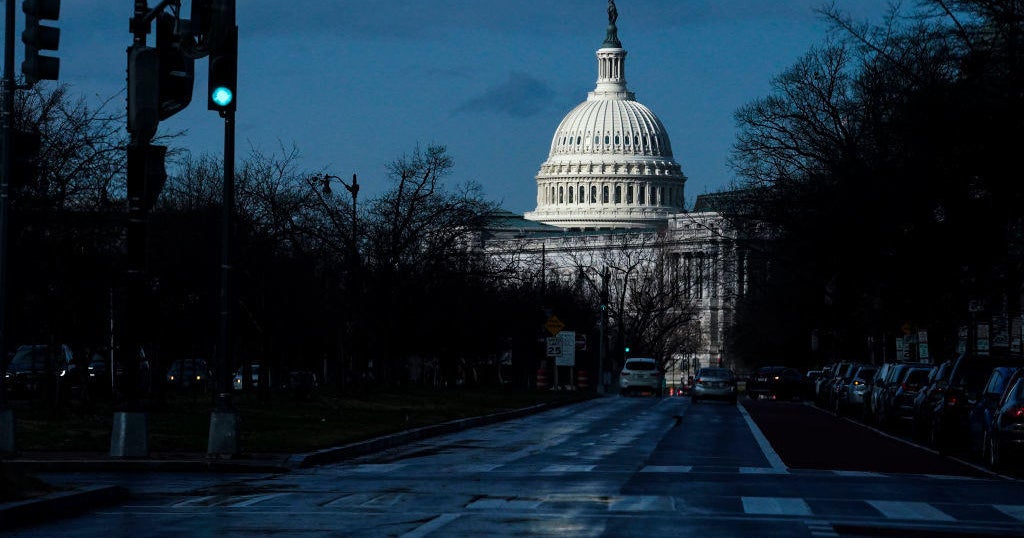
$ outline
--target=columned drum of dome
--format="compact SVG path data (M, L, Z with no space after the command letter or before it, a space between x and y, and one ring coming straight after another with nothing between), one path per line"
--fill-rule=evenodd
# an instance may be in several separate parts
M542 165L536 178L538 193L536 210L525 214L524 218L570 229L654 228L664 226L669 216L684 211L684 187L686 178L673 156L669 138L661 121L627 89L625 71L626 52L619 43L614 16L610 8L606 40L597 51L598 75L596 88L588 94L587 99L567 114L554 133L548 158Z

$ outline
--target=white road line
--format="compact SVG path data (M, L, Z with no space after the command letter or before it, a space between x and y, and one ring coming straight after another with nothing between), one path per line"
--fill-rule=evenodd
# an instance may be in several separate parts
M768 497L741 497L745 514L772 515L807 516L812 515L811 509L802 498Z
M556 464L550 465L540 471L544 473L558 473L581 472L588 472L594 469L595 465L567 465Z
M247 507L252 506L261 502L289 494L288 492L258 495L243 501L226 505L234 508Z
M651 473L687 473L692 470L692 466L663 466L656 465L652 466L645 466L638 472Z
M956 521L953 517L927 503L922 502L885 501L873 500L865 501L883 514L886 518L895 519L921 520L951 522Z
M1020 521L1024 522L1024 506L1018 505L993 505L993 507L1002 512Z
M742 404L737 404L737 408L747 423L750 430L770 465L773 469L780 470L786 470L786 466L770 444L756 424L745 409Z
M788 474L788 469L782 469L759 467L739 467L739 474Z
M215 498L215 496L205 496L197 498L190 499L173 504L171 506L176 508L179 507L191 507L204 505L211 499Z
M663 496L625 496L613 500L609 507L609 511L618 512L664 512L672 509L673 502L671 497Z
M401 538L421 538L426 536L462 516L459 514L441 514L439 516L409 532L401 535Z

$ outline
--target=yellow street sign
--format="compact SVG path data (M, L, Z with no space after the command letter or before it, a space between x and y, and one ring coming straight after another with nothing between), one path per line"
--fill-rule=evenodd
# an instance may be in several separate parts
M551 335L557 335L565 326L565 324L555 316L553 315L547 321L544 326Z

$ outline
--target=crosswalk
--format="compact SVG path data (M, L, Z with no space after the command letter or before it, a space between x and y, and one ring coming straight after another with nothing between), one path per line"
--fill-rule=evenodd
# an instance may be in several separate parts
M793 497L744 496L709 500L677 495L626 495L598 496L586 494L555 494L532 497L501 497L481 496L463 499L451 499L453 504L445 508L450 512L483 513L487 512L544 514L564 512L569 507L575 507L574 513L615 514L656 513L660 515L678 515L786 517L810 521L827 521L831 519L861 519L895 521L906 523L973 523L1024 524L1024 505L994 504L977 504L966 507L961 503L950 503L881 499L843 500ZM299 492L273 492L269 493L238 495L206 495L175 501L164 506L170 510L220 509L263 510L269 509L288 510L298 509L311 510L363 511L369 508L401 510L404 505L421 506L430 494L423 492L353 493L319 497Z

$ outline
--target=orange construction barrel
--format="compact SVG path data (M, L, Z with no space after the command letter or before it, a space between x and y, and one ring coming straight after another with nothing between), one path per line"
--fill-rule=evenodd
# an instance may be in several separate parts
M550 382L549 382L546 370L543 368L539 368L537 371L537 389L542 390L550 388Z

